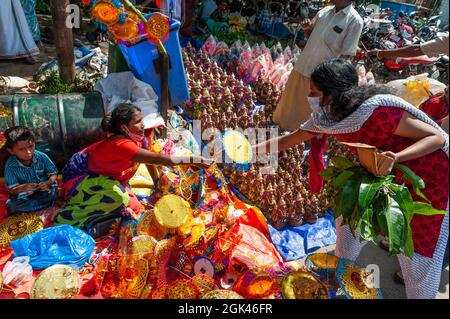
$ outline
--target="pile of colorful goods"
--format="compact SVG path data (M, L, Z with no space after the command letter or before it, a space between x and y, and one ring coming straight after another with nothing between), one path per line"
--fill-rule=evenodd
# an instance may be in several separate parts
M355 289L362 289L373 298L380 297L367 285L371 282L363 275L347 275L337 271L340 262L336 257L315 255L309 257L304 268L295 262L285 263L271 242L266 221L259 209L244 203L234 196L220 170L214 165L206 170L199 170L192 167L187 168L167 169L163 172L160 186L144 206L144 213L137 219L131 219L113 228L109 236L98 239L93 254L81 270L76 270L66 265L54 265L41 272L34 270L33 275L37 280L22 283L8 280L7 288L19 295L34 298L56 298L185 299L203 298L207 299L222 298L239 299L330 298L330 291L335 291L342 287L336 284L337 280L345 286L345 298L356 298ZM7 245L1 250L0 261L5 261L12 257L12 250ZM248 173L257 178L259 174L254 166ZM352 266L351 273L361 273L360 269ZM293 156L302 151L296 148L291 150ZM282 162L282 166L288 169L289 162ZM299 184L298 190L304 186ZM276 190L283 186L277 185Z
M293 68L297 54L300 54L300 49L296 46L292 50L288 45L284 50L279 42L270 49L263 43L254 45L252 48L247 41L243 43L239 40L235 42L229 47L225 42L221 42L211 35L200 50L203 51L223 68L229 72L233 73L243 79L245 83L254 83L260 78L266 79L279 88L283 88L286 83Z
M257 110L256 106L257 96L250 86L244 84L242 80L238 80L233 74L231 75L218 66L203 50L196 53L192 47L188 46L183 52L183 56L189 88L190 94L190 101L186 102L182 107L187 112L193 114L195 118L202 119L203 126L208 127L215 127L223 130L228 127L232 128L239 127L243 129L250 127L265 127L271 123L269 117L274 110L266 106L263 110Z

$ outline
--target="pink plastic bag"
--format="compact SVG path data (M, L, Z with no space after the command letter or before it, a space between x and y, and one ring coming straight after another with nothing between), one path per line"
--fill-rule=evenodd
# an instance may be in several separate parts
M215 36L211 35L204 44L202 48L204 50L211 56L216 48L217 46L217 40L213 37Z

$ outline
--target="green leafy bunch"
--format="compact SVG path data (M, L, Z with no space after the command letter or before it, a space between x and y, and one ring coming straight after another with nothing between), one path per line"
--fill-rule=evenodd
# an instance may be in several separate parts
M60 94L68 93L72 92L74 88L74 84L69 84L63 81L60 77L58 71L51 71L46 75L36 81L39 89L39 93L44 94L55 94L62 93Z
M395 175L376 177L361 166L357 166L345 157L337 156L331 159L331 166L319 173L328 182L328 186L337 194L332 205L335 218L342 217L344 225L348 225L355 237L355 229L359 232L361 240L376 242L378 234L382 233L389 242L389 255L404 254L411 258L414 253L414 246L412 236L411 222L414 214L431 216L432 215L445 214L445 212L434 209L421 190L425 188L425 182L406 166L397 163L393 169L402 171L402 178L411 183L415 193L427 202L421 202L413 201L411 194L406 186L394 183Z
M52 71L47 73L40 77L36 77L35 80L38 86L39 93L44 94L56 94L75 93L92 92L95 84L98 80L102 78L102 75L99 73L93 75L81 74L77 75L73 84L69 84L63 81L60 77L58 71Z

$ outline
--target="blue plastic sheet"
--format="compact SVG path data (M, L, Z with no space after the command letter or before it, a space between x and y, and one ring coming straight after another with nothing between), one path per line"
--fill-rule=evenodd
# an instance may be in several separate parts
M278 251L286 261L296 260L304 257L320 248L336 244L336 231L333 213L329 210L324 218L319 218L316 224L311 225L307 224L297 227L286 227L281 230L277 230L269 224L269 230L272 241Z
M30 256L30 264L34 270L47 268L55 264L60 264L69 265L80 270L90 257L95 246L95 242L93 238L81 230L68 225L63 225L44 229L36 233L32 234L11 242L11 246L14 252L14 257L25 256Z

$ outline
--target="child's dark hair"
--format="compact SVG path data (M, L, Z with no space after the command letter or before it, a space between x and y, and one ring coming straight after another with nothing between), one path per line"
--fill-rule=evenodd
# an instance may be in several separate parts
M116 134L121 134L121 129L120 129L122 125L127 125L132 119L133 114L142 110L135 105L128 103L121 103L114 109L112 113L104 118L101 124L102 128L105 132Z
M4 133L5 138L6 136L6 143L5 143L7 148L12 149L18 142L25 141L30 141L35 142L35 136L33 132L29 128L22 126L15 126L10 128L8 128Z

